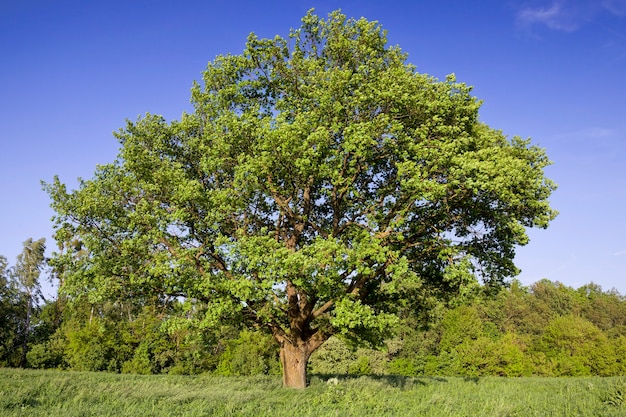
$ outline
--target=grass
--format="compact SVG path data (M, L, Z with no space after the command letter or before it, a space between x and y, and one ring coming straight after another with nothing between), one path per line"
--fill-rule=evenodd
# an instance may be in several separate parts
M385 377L332 378L313 376L310 388L300 391L281 388L279 377L159 376L124 375L101 373L0 369L0 416L62 416L66 417L89 416L340 416L542 416L626 416L626 379L588 377L582 378L419 378Z

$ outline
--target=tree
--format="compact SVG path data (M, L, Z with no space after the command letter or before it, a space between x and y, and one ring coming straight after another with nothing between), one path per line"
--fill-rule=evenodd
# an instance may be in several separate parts
M288 38L260 39L250 34L243 54L216 57L203 74L203 85L195 83L192 90L193 113L171 123L149 114L115 133L122 147L116 162L98 167L91 180L81 180L77 190L68 191L58 178L45 186L56 212L56 240L66 243L54 262L63 272L63 291L92 297L141 297L153 294L207 302L204 326L231 319L270 332L279 345L285 387L306 387L306 364L311 354L333 334L355 342L378 344L396 321L398 307L461 292L477 285L476 276L493 285L518 272L513 261L516 246L528 243L525 227L546 227L555 214L546 200L556 186L542 174L549 162L543 150L519 138L510 138L478 121L479 100L471 96L471 88L449 76L444 82L416 72L399 48L387 45L386 33L377 22L349 19L337 11L323 19L309 12Z
M543 336L537 342L536 350L545 353L547 357L553 360L554 374L558 376L596 375L604 376L615 375L616 357L613 347L604 333L589 321L583 318L571 315L554 317L546 327Z
M4 256L0 256L0 366L6 366L12 364L11 355L17 334L17 295L18 291L10 275L10 269L7 261Z
M13 273L24 297L25 307L22 330L22 354L20 362L21 367L25 367L29 336L31 329L31 321L33 309L33 305L41 294L39 279L40 273L45 261L45 237L34 242L31 237L23 243L23 249L22 253L18 255L16 264L13 269Z

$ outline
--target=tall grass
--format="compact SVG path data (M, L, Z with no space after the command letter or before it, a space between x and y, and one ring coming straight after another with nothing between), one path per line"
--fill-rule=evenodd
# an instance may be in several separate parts
M0 369L0 416L13 416L218 416L521 416L626 416L626 380L618 378L521 378L517 379L495 378L425 378L382 377L334 378L314 376L308 389L301 391L280 388L280 377L241 377L141 375Z

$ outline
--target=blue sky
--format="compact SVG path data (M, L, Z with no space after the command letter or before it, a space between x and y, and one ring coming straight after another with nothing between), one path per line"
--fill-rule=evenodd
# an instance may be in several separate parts
M379 21L387 31L390 43L399 45L419 71L442 79L453 71L459 80L473 86L475 95L484 101L480 114L481 120L511 136L532 137L533 143L545 148L554 163L545 173L559 185L550 202L561 213L548 230L530 231L531 243L518 251L517 264L523 269L519 278L525 285L546 277L576 287L592 282L626 293L626 79L626 0L502 0L470 2L466 0L422 1L184 1L139 0L135 1L1 0L0 9L0 252L13 264L25 238L47 237L50 252L54 247L49 199L41 189L40 180L50 181L55 174L72 187L78 177L91 178L96 165L113 161L119 147L111 133L146 112L163 115L171 121L190 109L190 86L215 55L241 52L250 31L262 37L286 36L290 28L299 26L301 17L313 6L321 16L340 7L347 16Z

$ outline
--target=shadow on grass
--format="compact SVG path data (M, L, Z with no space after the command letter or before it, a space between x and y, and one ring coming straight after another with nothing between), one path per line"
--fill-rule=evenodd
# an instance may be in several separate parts
M312 374L310 378L310 383L319 382L332 383L332 381L350 381L365 378L378 382L390 387L405 388L417 385L424 386L430 385L432 383L445 383L449 382L446 378L434 376L417 376L417 377L397 375L382 375L368 374L364 375L352 374ZM478 382L478 378L473 382Z
M11 401L1 406L0 407L6 410L22 410L26 409L30 407L34 408L40 406L41 404L39 400L31 398L22 398L15 401Z

